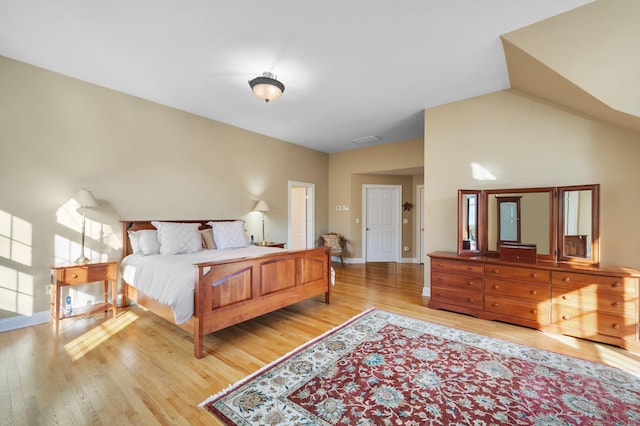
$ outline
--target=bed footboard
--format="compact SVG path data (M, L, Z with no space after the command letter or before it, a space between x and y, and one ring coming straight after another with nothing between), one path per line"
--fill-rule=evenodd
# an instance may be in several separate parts
M203 358L203 336L207 334L298 302L314 296L324 294L326 303L331 303L331 271L330 252L327 247L308 250L289 251L227 261L213 262L197 264L197 277L195 289L194 340L194 354L196 358Z

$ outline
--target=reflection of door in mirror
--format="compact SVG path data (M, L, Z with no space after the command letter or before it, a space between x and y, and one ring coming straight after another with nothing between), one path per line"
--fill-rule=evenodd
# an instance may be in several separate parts
M497 203L498 207L497 212L498 246L503 242L521 242L520 215L520 201L521 197L497 197Z
M592 203L592 190L577 190L563 192L564 215L563 244L563 252L565 256L587 258L591 258L591 251Z
M464 217L463 218L463 249L466 250L477 250L477 212L478 198L476 194L465 194L466 202L466 207L463 212Z
M474 255L480 252L481 231L480 227L482 204L480 196L481 191L473 190L458 190L458 254L463 255Z

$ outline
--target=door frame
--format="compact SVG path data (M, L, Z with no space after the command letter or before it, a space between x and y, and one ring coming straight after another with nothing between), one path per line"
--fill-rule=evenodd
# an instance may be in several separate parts
M367 204L367 189L387 189L394 190L394 195L397 201L397 207L396 222L394 225L394 231L395 237L394 245L395 263L401 263L402 259L402 207L401 203L402 195L402 185L365 184L362 184L362 217L363 217L361 230L362 236L362 249L364 263L367 263L367 234L366 230L368 205Z
M307 217L306 218L306 240L307 249L315 248L316 244L315 237L315 184L311 183L294 181L288 181L288 200L287 215L288 219L287 232L288 233L287 240L288 247L291 247L292 241L292 232L291 203L291 191L293 187L305 187L307 191L306 210Z
M416 249L418 256L417 263L421 264L425 263L426 259L425 251L424 246L424 218L423 214L424 194L424 184L420 184L416 186L416 212L415 216L416 222Z

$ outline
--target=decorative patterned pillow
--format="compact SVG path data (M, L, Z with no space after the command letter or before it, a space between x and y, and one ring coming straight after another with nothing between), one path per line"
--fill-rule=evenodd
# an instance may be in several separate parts
M202 244L203 248L208 249L216 249L216 244L215 246L214 239L212 229L205 229L200 231L201 238L202 240Z
M324 245L326 246L330 246L333 252L334 251L339 251L342 249L341 242L341 236L337 234L323 234L322 237L324 241Z
M160 254L160 243L158 239L156 230L141 230L139 231L131 232L129 235L134 234L134 239L137 238L139 244L140 250L139 254L146 255ZM132 243L132 247L135 245Z
M248 247L248 242L243 221L241 220L230 222L208 222L212 229L215 244L218 249L227 249Z
M160 245L160 254L167 255L190 253L202 250L202 242L199 231L200 223L180 223L152 221L151 224L157 228L158 238Z

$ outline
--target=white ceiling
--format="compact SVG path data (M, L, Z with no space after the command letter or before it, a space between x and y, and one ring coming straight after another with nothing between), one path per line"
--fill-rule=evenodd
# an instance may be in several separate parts
M269 136L329 153L363 147L349 141L374 134L382 139L378 144L423 137L423 109L508 88L509 84L500 35L590 2L586 0L332 0L319 1L287 0L189 0L0 0L0 55ZM267 71L273 72L287 86L281 98L267 105L252 94L247 81Z

